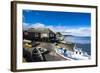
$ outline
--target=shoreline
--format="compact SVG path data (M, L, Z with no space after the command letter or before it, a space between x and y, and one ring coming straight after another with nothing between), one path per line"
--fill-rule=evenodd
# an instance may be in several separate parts
M39 44L31 48L27 48L26 50L31 53L32 53L33 48L39 48L40 47L47 50L48 51L50 52L47 54L45 54L45 57L46 61L60 61L64 60L62 61L66 60L68 60L64 58L56 53L55 49L57 49L56 45L54 44L56 43L46 42L38 42L36 43L40 43ZM67 48L65 49L73 51L73 48L74 44L69 44L65 43L67 44L57 43L60 47ZM25 62L24 60L23 62Z

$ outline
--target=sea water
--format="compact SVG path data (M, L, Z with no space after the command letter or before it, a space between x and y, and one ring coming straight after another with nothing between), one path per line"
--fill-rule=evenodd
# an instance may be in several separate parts
M82 51L88 53L86 54L91 55L91 37L78 36L65 36L65 40L66 42L75 43L77 48L82 48Z

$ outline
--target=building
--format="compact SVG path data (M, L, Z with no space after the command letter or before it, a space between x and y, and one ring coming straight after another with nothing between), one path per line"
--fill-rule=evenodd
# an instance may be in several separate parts
M56 36L55 32L54 32L48 28L31 28L26 31L25 29L23 33L23 38L26 39L28 39L34 41L38 41L51 42L55 42L56 40Z
M58 33L57 31L56 36L59 41L63 41L64 40L64 36L59 32Z

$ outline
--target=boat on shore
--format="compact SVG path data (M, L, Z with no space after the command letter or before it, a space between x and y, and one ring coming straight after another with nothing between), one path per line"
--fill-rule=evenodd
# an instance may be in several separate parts
M89 60L90 58L90 57L86 52L82 51L82 48L76 48L76 44L73 49L74 49L74 51L70 51L66 49L61 47L62 48L56 48L55 50L57 54L61 56L67 60Z

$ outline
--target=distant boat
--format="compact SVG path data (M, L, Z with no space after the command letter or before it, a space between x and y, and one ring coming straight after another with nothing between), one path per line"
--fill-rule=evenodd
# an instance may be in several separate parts
M83 52L81 48L76 48L76 44L73 49L74 49L74 52L68 50L64 48L57 48L55 49L57 54L58 54L68 60L89 60L90 58L90 56L85 52Z

